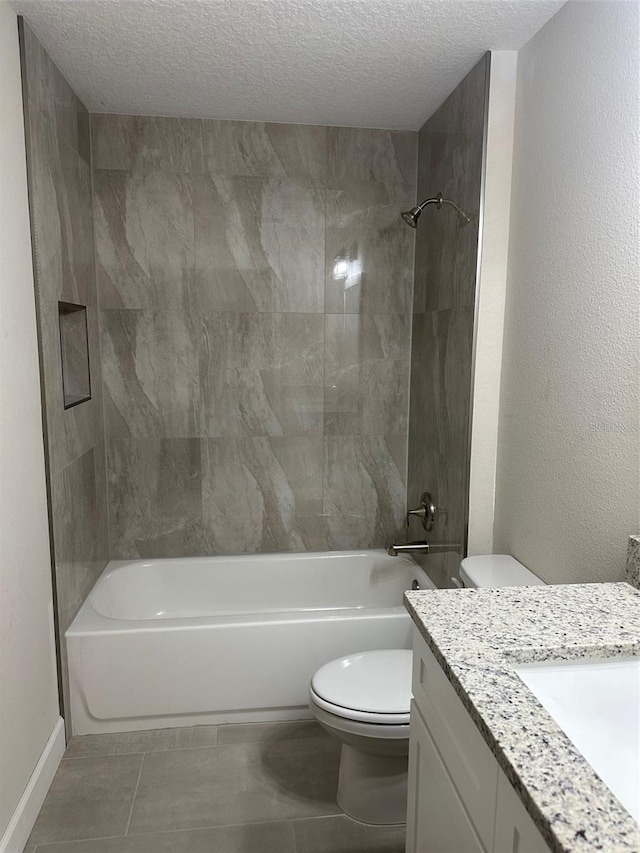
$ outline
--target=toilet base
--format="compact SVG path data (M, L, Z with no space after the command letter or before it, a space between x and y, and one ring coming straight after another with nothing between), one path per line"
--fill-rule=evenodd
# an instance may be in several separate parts
M360 822L376 825L406 824L408 765L408 755L381 755L362 751L343 742L341 755L337 796L337 803L345 814Z

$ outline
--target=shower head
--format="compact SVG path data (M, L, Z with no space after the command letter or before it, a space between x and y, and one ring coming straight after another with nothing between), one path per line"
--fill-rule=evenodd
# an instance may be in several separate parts
M421 213L421 209L419 206L415 206L410 210L401 212L402 219L412 228L416 228L418 219Z
M438 210L445 204L453 207L458 213L465 224L472 222L472 216L466 213L453 201L443 198L442 194L438 193L436 197L426 199L421 203L409 210L401 213L402 218L411 228L417 228L417 222L424 208L430 204L435 204Z

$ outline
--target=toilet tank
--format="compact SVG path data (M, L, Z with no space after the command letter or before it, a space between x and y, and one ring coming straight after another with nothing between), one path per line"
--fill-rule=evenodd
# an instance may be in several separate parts
M479 555L465 558L461 561L460 572L460 577L466 588L489 588L519 586L545 585L544 582L513 557L509 555Z

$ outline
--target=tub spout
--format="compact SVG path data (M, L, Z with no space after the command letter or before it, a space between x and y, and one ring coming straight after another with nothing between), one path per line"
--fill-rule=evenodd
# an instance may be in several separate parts
M429 553L454 553L463 554L462 546L458 543L436 543L430 544L425 541L418 541L405 544L391 544L388 549L389 556L397 556L403 553L419 553L425 555Z
M429 543L425 541L421 541L419 542L415 542L404 544L391 544L388 549L389 556L396 556L403 553L418 553L427 554L430 548Z

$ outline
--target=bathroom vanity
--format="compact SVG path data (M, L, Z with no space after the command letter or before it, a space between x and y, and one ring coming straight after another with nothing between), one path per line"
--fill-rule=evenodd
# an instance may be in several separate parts
M640 593L627 584L592 584L406 593L406 602L415 624L409 770L407 853L544 853L548 851L629 853L640 850L640 831L634 811L640 795L638 768L629 764L640 757L639 704L625 700L623 690L638 692L636 671L640 654ZM589 745L603 743L602 755L609 757L609 768L602 766L593 752L585 756L553 683L553 673L562 666L615 683L615 690L594 689L593 697L607 695L610 707L598 723L584 719L584 726L604 724L606 731L587 730ZM616 748L624 750L624 761L610 759ZM580 708L590 708L583 695Z

